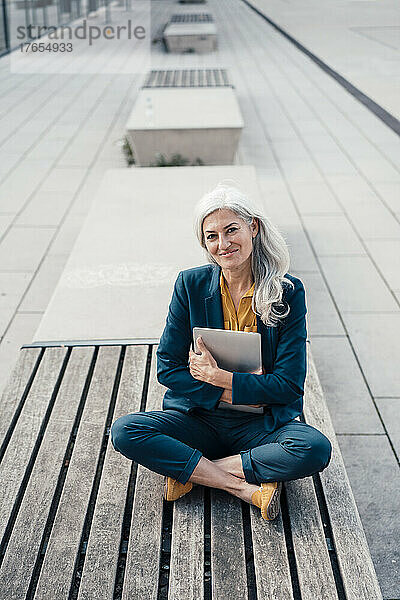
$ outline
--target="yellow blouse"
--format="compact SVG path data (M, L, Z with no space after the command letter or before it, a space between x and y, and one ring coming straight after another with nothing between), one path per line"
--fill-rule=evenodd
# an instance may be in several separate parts
M227 330L251 332L257 332L257 326L256 315L252 308L252 299L255 285L254 283L241 299L239 303L238 311L236 311L228 286L221 271L220 281L220 285L224 322L224 329Z

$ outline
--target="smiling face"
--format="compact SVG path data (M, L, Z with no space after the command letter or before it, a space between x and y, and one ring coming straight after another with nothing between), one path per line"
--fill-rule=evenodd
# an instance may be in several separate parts
M203 231L205 243L207 249L217 263L221 266L223 270L233 270L240 269L251 266L252 241L258 231L258 222L253 218L253 223L249 226L243 219L230 209L224 208L215 211L207 216L203 222Z

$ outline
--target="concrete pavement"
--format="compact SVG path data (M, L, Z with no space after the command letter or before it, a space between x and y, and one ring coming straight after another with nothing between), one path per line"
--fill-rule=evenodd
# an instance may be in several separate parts
M261 184L266 211L286 235L292 253L292 271L303 279L307 289L310 337L315 360L337 433L385 599L399 600L399 466L400 434L399 429L400 383L398 366L400 351L400 293L399 270L400 226L400 142L398 136L240 0L209 0L208 8L214 13L220 34L219 52L208 55L167 56L160 44L153 45L152 68L227 67L236 89L245 124L238 155L239 164L255 164ZM0 385L4 385L21 345L30 341L65 263L104 170L125 165L120 144L140 79L124 75L21 76L8 73L7 57L0 60L1 111L0 180ZM153 1L153 25L155 32L176 8L175 2ZM393 92L382 86L379 100L389 111ZM357 84L356 60L348 74ZM323 51L322 40L313 51Z

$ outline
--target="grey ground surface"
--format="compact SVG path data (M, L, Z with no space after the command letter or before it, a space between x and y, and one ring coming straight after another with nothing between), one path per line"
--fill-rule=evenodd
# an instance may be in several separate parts
M399 581L400 493L399 463L400 347L400 292L399 269L400 229L400 138L239 0L209 0L208 7L214 14L219 28L219 51L211 55L167 56L160 44L153 44L153 68L227 66L236 88L245 123L237 163L256 165L267 213L286 235L292 253L292 272L303 278L308 294L309 330L314 356L347 467L385 599L400 599ZM31 340L66 261L104 170L125 165L120 143L141 78L123 75L10 75L7 57L0 59L0 388L5 384L21 345ZM153 1L153 23L155 32L176 9L176 2Z

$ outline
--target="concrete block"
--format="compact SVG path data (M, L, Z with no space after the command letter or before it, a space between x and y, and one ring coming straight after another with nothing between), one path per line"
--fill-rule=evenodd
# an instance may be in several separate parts
M191 52L199 54L214 52L217 48L217 29L215 23L211 21L195 19L201 15L190 14L192 15L178 15L184 17L191 17L181 21L173 20L168 24L164 31L164 38L166 46L169 52L174 53L184 53Z
M353 351L347 337L315 337L310 340L314 359L336 433L368 434L385 433Z
M243 125L242 117L233 87L172 88L143 88L139 93L127 124L128 136L133 147L137 163L141 166L150 166L156 159L157 155L161 154L168 158L178 153L191 162L199 159L206 165L232 164L234 159Z
M163 330L174 281L180 270L207 262L192 230L193 207L200 197L223 179L235 179L240 187L257 200L259 194L254 167L225 166L221 167L189 167L134 169L114 169L106 174L39 328L34 337L34 341L124 339L158 339Z

